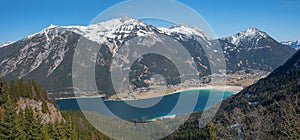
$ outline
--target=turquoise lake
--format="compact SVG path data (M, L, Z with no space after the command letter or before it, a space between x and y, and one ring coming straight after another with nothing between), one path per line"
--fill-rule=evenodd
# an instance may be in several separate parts
M103 97L83 98L61 99L56 100L56 103L61 110L80 110L91 111L99 113L106 116L116 116L123 119L132 120L147 120L163 116L171 115L175 115L194 112L195 111L200 111L236 93L232 92L215 90L202 90L188 90L179 92L161 97L157 97L145 99L127 101L107 100ZM151 103L153 100L160 101L152 106L146 107L136 107L139 105L143 106L142 105L147 103ZM133 106L130 104L135 104L137 106Z

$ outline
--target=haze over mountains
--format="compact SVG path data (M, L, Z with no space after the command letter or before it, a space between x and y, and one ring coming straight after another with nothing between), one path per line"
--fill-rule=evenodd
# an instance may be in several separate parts
M5 45L0 48L0 73L6 80L10 80L18 78L31 79L36 79L49 93L59 93L72 92L72 63L73 55L79 39L86 44L93 46L102 47L96 59L97 69L102 76L96 77L99 90L105 93L111 92L112 84L106 81L111 81L110 76L110 68L112 59L120 48L129 40L136 38L140 39L147 38L148 40L145 45L150 45L154 42L159 42L161 38L165 39L170 38L180 43L192 56L197 68L200 77L211 74L210 69L213 66L217 67L221 61L216 60L210 65L209 60L211 55L224 53L227 68L227 72L233 73L239 70L248 69L255 69L267 71L271 71L281 65L295 53L295 49L282 44L275 40L266 33L255 28L251 28L232 36L219 39L210 39L204 32L197 28L181 25L168 28L160 28L143 23L142 21L128 18L119 18L87 26L51 26L37 33L10 44ZM139 86L143 86L142 81L149 79L154 72L147 72L145 77L140 76L145 73L144 71L133 76L141 81L135 81ZM213 49L213 45L219 45L223 52ZM121 65L125 67L125 59ZM141 69L137 66L136 69ZM166 44L167 42L161 42Z

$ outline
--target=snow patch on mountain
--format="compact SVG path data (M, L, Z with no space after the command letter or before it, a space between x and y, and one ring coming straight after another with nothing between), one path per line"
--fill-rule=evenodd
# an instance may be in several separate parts
M7 46L14 43L16 41L11 41L13 42L8 42L1 44L0 43L0 48Z
M299 50L300 48L300 40L296 40L298 41L292 41L280 42L284 45L287 45L291 47L297 49L295 50Z
M263 38L267 38L269 36L266 33L261 31L256 28L250 27L252 28L249 28L245 31L239 33L235 35L225 38L226 39L231 43L237 46L242 44L243 42L251 40L255 41L256 43L260 41L259 40Z
M136 36L143 37L155 34L154 33L154 30L167 35L179 34L182 40L182 35L192 39L194 36L198 36L206 40L211 40L206 33L199 29L194 27L190 27L185 25L181 25L175 26L169 28L159 27L157 28L151 25L146 25L143 21L129 18L127 17L123 17L121 18L117 18L102 22L96 24L92 24L87 26L59 26L51 24L50 26L37 33L28 36L23 39L30 39L35 36L40 34L44 34L47 38L47 42L51 43L50 42L56 35L52 36L52 38L47 37L49 31L58 33L65 30L74 32L83 36L92 41L94 41L100 44L104 43L109 44L113 53L115 53L120 45L124 42L127 37L132 36Z
M164 42L158 37L157 33L168 35L180 39L194 38L197 36L203 38L203 40L209 40L210 38L201 30L196 28L183 25L174 26L169 28L158 28L151 25L146 24L140 20L133 19L126 17L118 18L86 26L59 26L51 24L50 26L38 32L28 36L20 41L28 44L24 44L23 48L19 50L18 56L2 61L0 65L3 69L1 73L4 76L16 70L20 66L26 66L23 71L19 72L19 78L25 76L40 67L44 63L50 63L48 70L48 76L52 74L56 69L63 61L68 48L63 47L68 43L65 36L67 32L73 32L78 34L92 41L96 42L100 44L105 43L110 49L110 50L114 56L118 50L123 44L127 39L138 36L140 40L141 45L151 46L156 42ZM6 46L9 44L1 45L2 46Z
M191 38L193 38L193 36L197 36L207 40L211 40L211 39L205 32L200 29L197 28L184 25L176 25L178 26L173 26L169 28L163 27L158 27L158 28L160 31L160 33L165 33L163 34L171 35L178 34L187 36Z
M109 44L111 51L111 52L115 53L120 45L121 45L128 36L145 36L153 34L152 29L153 31L152 26L147 25L141 21L139 20L132 19L127 17L122 17L124 18L117 18L102 22L96 24L92 24L88 26L56 26L52 25L47 28L46 31L47 29L60 28L65 29L76 33L81 35L92 41L96 42L100 44L104 43Z

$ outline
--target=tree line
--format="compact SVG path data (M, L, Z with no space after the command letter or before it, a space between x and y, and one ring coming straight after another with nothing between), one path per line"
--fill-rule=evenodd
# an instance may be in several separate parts
M17 103L20 98L26 98L38 101L42 101L42 113L50 113L46 102L54 103L54 101L49 101L47 97L47 92L37 83L33 79L25 82L21 79L13 80L8 84L4 79L0 77L0 139L15 140L34 139L32 140L39 139L45 140L52 139L73 139L71 140L80 139L110 139L99 132L99 131L92 127L89 123L84 117L80 111L61 111L65 121L52 123L42 123L40 116L36 117L34 114L34 110L28 105L23 111L17 111Z

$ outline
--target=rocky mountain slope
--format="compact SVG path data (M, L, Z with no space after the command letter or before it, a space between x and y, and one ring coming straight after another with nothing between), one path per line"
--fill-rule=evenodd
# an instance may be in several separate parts
M250 28L245 31L238 33L235 35L221 39L223 45L223 49L225 54L226 59L228 59L227 64L228 69L233 71L240 70L246 68L255 69L259 69L267 71L271 71L273 70L282 64L295 52L289 46L281 44L271 37L266 33L255 28Z
M131 40L144 40L142 45L146 46L155 43L162 43L164 46L174 40L180 44L190 53L198 71L197 75L202 76L211 74L210 68L213 66L217 67L221 64L220 58L215 58L211 64L209 60L214 56L219 56L224 52L228 72L233 72L244 69L257 69L270 71L277 67L289 58L295 51L289 47L279 43L265 33L254 28L251 28L246 31L233 36L221 39L212 40L202 30L184 25L180 25L169 28L158 28L154 26L145 24L141 21L124 17L103 22L87 26L56 26L52 25L42 31L10 44L0 47L0 74L7 80L18 78L29 79L35 79L52 95L58 97L58 92L60 97L67 96L73 96L72 81L72 62L74 53L79 42L89 46L93 46L101 48L96 59L96 80L99 91L104 93L113 92L110 76L110 72L111 62L117 53L119 49ZM133 73L131 79L140 79L137 81L132 81L137 87L144 86L148 86L143 81L148 80L156 71L145 71L151 69L150 65L144 64L140 61L138 62L143 67L133 67L126 65L127 59L125 56L121 62L122 69L130 69L131 71L141 69L139 73ZM190 64L190 60L181 60L186 64ZM220 46L221 49L217 50L212 46ZM132 52L137 48L129 48ZM175 55L181 55L178 51ZM170 40L163 42L159 40ZM126 57L132 54L125 54ZM171 80L176 81L176 78Z
M288 61L273 71L270 75L236 94L223 100L218 111L209 124L202 128L199 128L199 118L202 117L202 112L195 112L185 124L172 134L164 139L170 140L175 139L199 139L197 138L206 139L300 139L300 104L299 100L300 96L300 51L297 51ZM211 106L207 111L208 114L214 112L215 106Z
M237 138L242 136L246 139L300 139L300 115L300 104L299 100L300 94L299 90L300 76L300 51L299 51L283 65L276 69L267 77L259 81L255 84L245 89L238 94L224 100L218 114L215 119L214 124L217 131L216 133L218 137L232 137ZM238 124L240 128L237 127Z
M40 118L41 122L41 123L45 124L46 123L53 123L51 124L58 122L65 122L65 120L58 109L55 106L55 105L47 101L46 102L31 100L33 99L24 98L22 98L17 101L17 113L24 113L26 108L26 107L30 107L33 111L35 118ZM43 104L44 102L46 107L47 105L47 112L43 112Z

